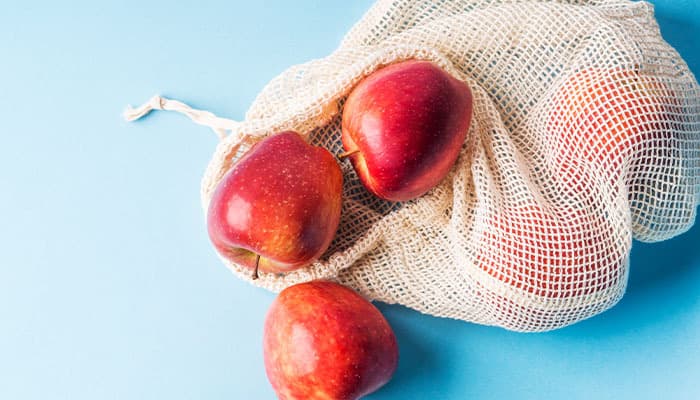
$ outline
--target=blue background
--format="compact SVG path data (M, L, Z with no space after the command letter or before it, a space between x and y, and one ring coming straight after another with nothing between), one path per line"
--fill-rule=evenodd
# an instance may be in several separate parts
M5 4L0 13L0 295L0 399L270 399L274 397L264 374L261 345L263 318L274 295L239 281L220 264L206 237L199 199L199 180L218 140L212 132L172 113L157 113L134 125L123 122L119 115L127 103L141 103L157 92L238 120L265 83L289 66L329 54L371 4L371 0L341 1L175 2L160 0L105 3L54 2ZM550 333L524 334L427 316L399 306L379 305L397 333L401 351L400 366L393 380L370 399L613 399L700 399L700 226L675 239L657 244L634 243L628 293L615 308L590 320ZM700 4L695 1L657 0L655 5L664 37L680 51L696 74L700 71Z

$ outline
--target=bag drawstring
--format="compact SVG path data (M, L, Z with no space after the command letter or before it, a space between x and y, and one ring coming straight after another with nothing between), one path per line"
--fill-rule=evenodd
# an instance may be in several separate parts
M147 102L136 108L129 105L123 114L124 119L129 122L137 120L148 114L153 110L161 110L174 111L186 115L195 123L209 127L218 135L220 139L224 139L230 131L236 130L241 123L234 120L218 117L211 112L194 109L186 104L179 101L165 98L159 95L155 95Z

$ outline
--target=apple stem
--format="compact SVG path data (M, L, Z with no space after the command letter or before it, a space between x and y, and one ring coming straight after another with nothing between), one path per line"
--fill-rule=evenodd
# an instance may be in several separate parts
M338 155L337 156L338 159L342 160L350 156L359 152L361 150L357 149L355 149L353 150L347 151L342 153Z
M259 269L260 255L257 255L256 257L255 266L252 279L256 281L259 277L258 270Z

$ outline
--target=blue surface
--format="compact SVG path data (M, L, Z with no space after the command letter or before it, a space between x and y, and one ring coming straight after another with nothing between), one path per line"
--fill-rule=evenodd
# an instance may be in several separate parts
M273 399L263 370L261 344L263 316L274 295L237 280L219 263L206 237L199 200L199 181L218 139L208 130L171 113L158 113L135 125L122 122L119 115L126 103L138 103L158 92L238 120L264 83L289 66L329 54L372 1L330 2L317 0L234 3L222 1L190 2L187 6L160 0L100 5L85 3L4 4L0 17L0 138L0 218L0 399ZM682 236L662 244L634 244L628 294L613 310L568 328L544 334L523 334L426 316L398 306L379 306L396 330L401 350L400 366L394 380L370 399L700 399L700 226ZM655 1L664 37L681 52L696 73L700 72L700 5L695 1Z

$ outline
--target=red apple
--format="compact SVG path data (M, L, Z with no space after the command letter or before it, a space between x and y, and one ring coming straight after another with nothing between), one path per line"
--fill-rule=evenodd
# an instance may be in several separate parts
M485 230L482 242L477 250L477 265L495 278L517 289L548 298L569 298L603 292L620 283L624 269L624 256L619 252L620 244L612 241L616 240L614 229L603 217L581 210L572 211L570 216L565 218L553 215L536 204L514 207L503 207L489 222L490 226Z
M398 347L393 331L378 309L354 291L342 285L327 281L313 281L292 286L282 291L272 304L266 317L263 342L265 366L268 377L280 400L346 400L357 399L377 390L390 380L398 364Z
M411 60L390 65L375 72L360 82L349 95L344 107L342 119L342 140L346 153L364 186L378 197L393 201L405 201L419 197L437 185L447 174L458 157L470 126L472 111L472 96L470 88L431 62Z
M338 227L341 209L342 187L342 173L333 155L323 148L310 145L296 132L286 131L268 137L253 146L233 167L220 182L212 196L208 211L208 231L215 248L227 259L253 270L256 278L258 271L281 273L307 266L322 255L331 242Z
M603 167L613 182L622 175L624 166L639 176L646 175L651 176L663 169L666 160L674 142L674 131L678 129L678 107L673 105L677 100L663 82L652 76L641 75L636 69L609 68L588 68L571 75L557 89L554 100L554 106L547 121L547 129L561 135L560 159L564 161L580 158ZM628 165L627 160L636 160Z

